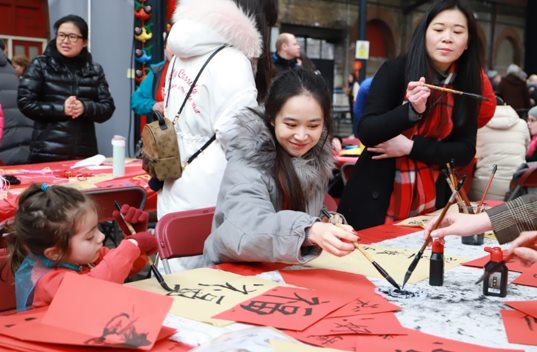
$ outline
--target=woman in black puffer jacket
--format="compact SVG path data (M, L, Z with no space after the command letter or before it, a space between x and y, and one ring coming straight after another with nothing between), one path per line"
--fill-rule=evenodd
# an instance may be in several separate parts
M35 121L30 150L29 163L81 159L98 154L94 122L102 123L110 118L115 108L102 67L93 61L87 49L88 25L80 16L68 15L58 20L54 26L56 38L49 43L43 55L34 59L21 79L18 91L18 107L26 116Z

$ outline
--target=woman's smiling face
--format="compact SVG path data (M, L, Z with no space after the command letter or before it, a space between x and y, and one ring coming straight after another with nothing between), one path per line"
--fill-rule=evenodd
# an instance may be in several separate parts
M324 128L324 116L320 105L311 95L303 94L289 98L284 104L276 116L274 123L275 134L278 142L291 156L298 157L302 156L314 147L319 141Z

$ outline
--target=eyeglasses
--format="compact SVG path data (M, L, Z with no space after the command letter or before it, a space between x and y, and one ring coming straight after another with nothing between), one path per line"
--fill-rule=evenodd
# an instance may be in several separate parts
M65 40L67 38L69 42L74 43L76 43L79 39L84 38L80 35L79 35L72 33L69 34L60 32L61 33L57 33L57 39L61 42Z

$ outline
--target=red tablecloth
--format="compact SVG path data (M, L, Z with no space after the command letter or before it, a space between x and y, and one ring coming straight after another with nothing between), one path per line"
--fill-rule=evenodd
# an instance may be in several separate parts
M146 210L151 211L156 210L156 200L157 194L149 188L147 184L149 177L142 168L140 160L135 160L127 161L125 165L125 176L113 178L112 173L112 163L106 162L97 168L82 168L70 169L76 160L68 161L2 166L0 168L0 174L5 175L12 175L16 177L21 181L21 185L11 185L7 191L0 195L0 223L14 216L17 208L17 199L20 193L32 183L46 183L52 185L62 184L69 185L81 190L109 188L137 186L143 187L147 191Z

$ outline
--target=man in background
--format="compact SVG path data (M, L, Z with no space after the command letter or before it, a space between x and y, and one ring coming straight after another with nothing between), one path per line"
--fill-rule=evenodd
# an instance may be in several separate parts
M297 60L300 56L300 47L297 42L296 38L293 34L287 33L281 33L278 37L276 43L276 51L273 55L273 59L276 70L278 75L290 69L294 69L298 64L298 60Z

